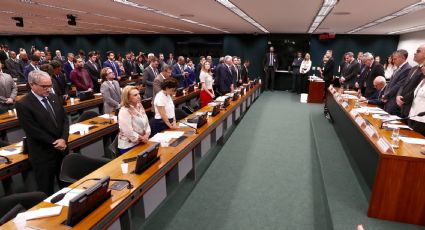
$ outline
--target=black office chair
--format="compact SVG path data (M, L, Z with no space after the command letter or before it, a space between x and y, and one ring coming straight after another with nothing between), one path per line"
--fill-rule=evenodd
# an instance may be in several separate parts
M0 226L4 224L10 220L16 217L16 215L27 210L46 199L48 197L42 192L28 192L26 193L20 193L14 194L0 198Z
M176 121L182 120L182 119L186 118L189 114L184 111L184 110L179 108L175 108L175 115Z
M99 114L97 112L93 111L84 111L79 117L77 121L77 123L93 118L99 116Z
M114 139L112 143L108 146L108 148L110 151L111 155L109 157L112 159L114 159L120 155L120 152L118 148L118 134Z
M110 162L110 159L102 158L96 158L88 157L78 153L73 153L66 155L62 162L59 178L64 183L69 185L75 182L97 169L109 162Z

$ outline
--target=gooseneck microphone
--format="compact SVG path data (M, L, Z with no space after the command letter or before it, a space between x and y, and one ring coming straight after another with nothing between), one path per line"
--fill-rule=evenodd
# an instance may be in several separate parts
M10 159L6 156L4 156L0 155L1 158L5 159L5 164L11 164L12 163Z
M65 196L65 195L86 182L92 180L101 180L101 178L89 178L79 183L78 185L71 189L66 192L57 194L57 195L53 197L50 201L52 203L56 203L62 200ZM127 189L132 189L134 187L129 180L125 179L110 179L110 181L118 181L127 182Z
M420 117L425 116L425 111L421 112L415 115L409 116L402 118L400 118L388 120L381 122L380 130L381 129L383 128L383 124L394 121L403 120L409 119L415 117Z

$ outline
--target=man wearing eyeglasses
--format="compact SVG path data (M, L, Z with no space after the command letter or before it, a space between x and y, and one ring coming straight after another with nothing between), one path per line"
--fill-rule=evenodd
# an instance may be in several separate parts
M18 120L26 135L30 162L34 171L38 189L48 195L53 194L55 175L60 186L59 177L60 167L63 157L67 152L67 143L69 132L69 123L68 118L64 109L58 98L55 94L51 94L52 82L51 77L45 72L39 70L35 70L29 73L28 82L32 90L16 104Z

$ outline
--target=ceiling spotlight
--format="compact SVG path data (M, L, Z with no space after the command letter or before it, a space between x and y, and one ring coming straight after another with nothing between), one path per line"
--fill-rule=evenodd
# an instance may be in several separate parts
M67 17L68 21L68 25L75 26L76 26L76 16L72 15L73 14L68 14Z
M12 17L13 20L16 20L16 26L19 27L23 27L24 26L23 22L23 18L21 17Z

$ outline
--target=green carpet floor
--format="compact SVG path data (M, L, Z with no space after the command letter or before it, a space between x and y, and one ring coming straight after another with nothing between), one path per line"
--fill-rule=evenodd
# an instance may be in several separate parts
M316 116L313 122L319 122L321 136L331 135L328 140L338 141L335 133L325 119L318 118L322 114L323 105L307 104L299 104L299 96L286 92L264 92L251 107L220 151L208 169L196 185L190 182L183 186L152 215L141 229L189 230L194 229L207 230L294 229L308 230L313 229L334 229L334 221L331 216L338 216L338 229L355 229L358 221L348 221L344 225L344 217L348 220L352 217L344 214L345 207L351 210L356 209L353 213L361 216L360 220L367 219L365 208L368 201L361 195L352 197L346 196L327 197L325 191L328 191L329 176L325 181L322 176L330 172L321 170L324 166L317 151L317 142L310 123L312 114ZM342 175L353 175L351 167L346 167ZM347 164L346 157L328 159L340 160ZM331 202L338 205L338 209L330 207ZM394 229L401 229L402 224L396 224ZM340 213L328 213L335 210ZM387 221L383 226L390 226ZM337 165L341 162L332 162ZM365 230L375 229L371 227Z

